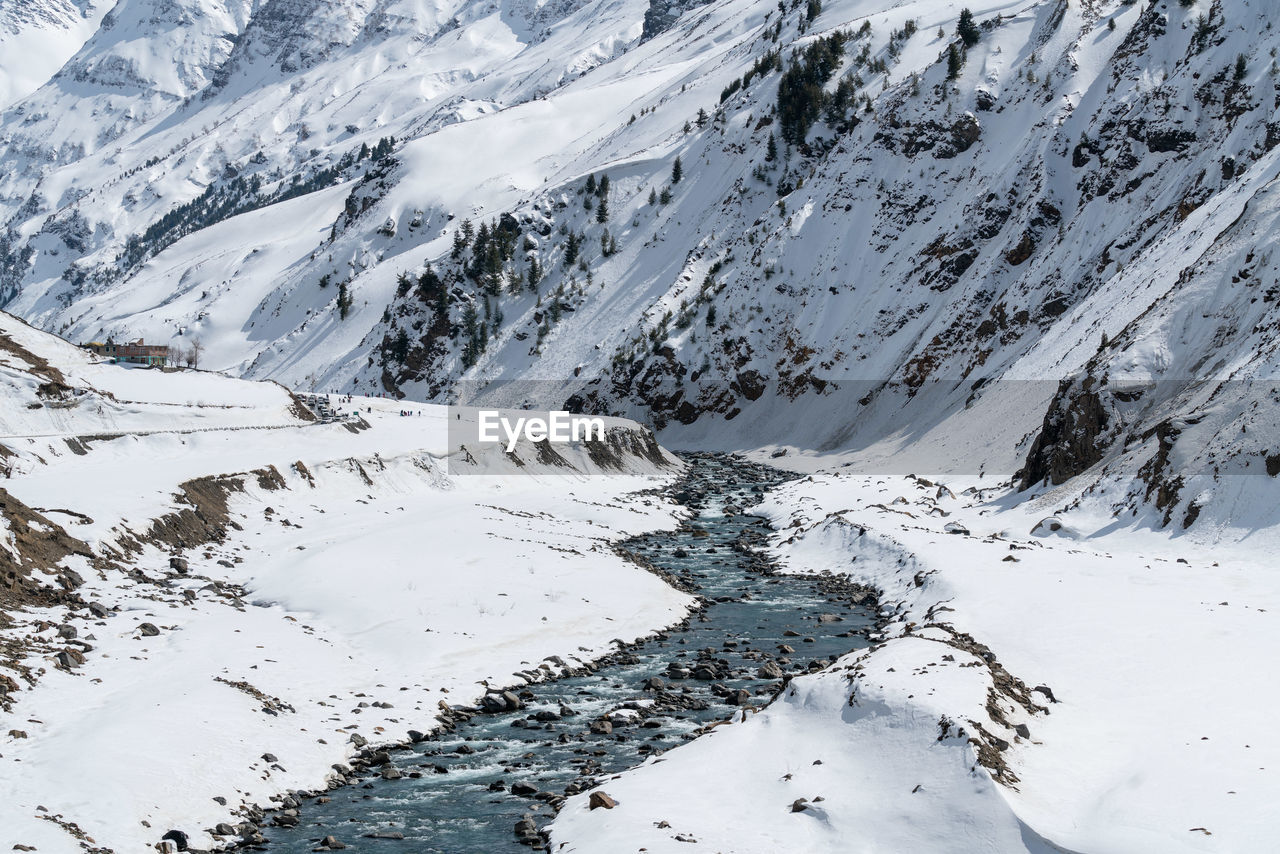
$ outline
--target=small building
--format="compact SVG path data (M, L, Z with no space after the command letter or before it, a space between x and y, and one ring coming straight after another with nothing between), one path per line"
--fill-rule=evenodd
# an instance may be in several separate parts
M141 337L137 341L118 344L113 341L88 343L83 347L115 363L123 363L165 367L169 357L169 347L164 345L147 345Z

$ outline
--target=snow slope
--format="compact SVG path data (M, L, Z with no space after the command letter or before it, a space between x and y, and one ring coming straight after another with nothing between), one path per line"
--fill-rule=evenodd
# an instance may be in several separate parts
M73 53L77 51L97 28L103 16L110 7L109 3L90 0L7 0L0 8L0 109L27 96L45 83Z
M1280 742L1264 711L1276 698L1259 675L1259 653L1280 643L1280 590L1270 569L1276 531L1238 528L1230 536L1176 538L1116 524L1096 507L1064 511L1060 492L1014 507L1007 490L967 479L868 476L820 472L775 491L766 507L779 531L778 554L792 572L841 572L880 589L886 622L879 643L818 674L798 677L776 703L601 785L619 804L612 810L588 810L585 795L569 801L552 830L563 851L915 851L1246 852L1267 850L1278 817ZM797 797L811 802L802 812L790 809ZM1040 523L1054 510L1057 530Z
M312 424L290 414L284 389L191 371L169 373L90 364L80 351L4 316L4 336L83 393L47 436L44 423L23 421L7 429L38 428L40 435L2 437L8 474L1 492L4 560L40 588L67 589L64 597L4 602L0 763L0 823L5 841L49 851L79 851L79 832L105 850L142 850L170 829L185 830L198 847L212 842L205 830L288 789L319 788L357 750L355 735L375 744L404 741L409 729L431 730L441 701L467 706L491 688L523 684L611 652L614 638L633 639L683 618L692 600L611 551L610 540L674 523L672 508L654 497L631 497L679 467L665 452L630 453L628 423L610 423L612 458L579 445L556 446L557 458L523 444L512 459L496 447L458 447L448 429L454 410L357 397L360 417ZM52 566L23 528L66 532L81 545ZM39 381L6 350L5 378ZM5 391L5 413L20 411L25 388ZM184 572L170 568L174 555L190 561ZM210 425L202 410L220 410Z

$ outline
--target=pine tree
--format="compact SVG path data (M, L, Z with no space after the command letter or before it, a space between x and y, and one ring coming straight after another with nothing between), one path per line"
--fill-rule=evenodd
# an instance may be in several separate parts
M774 162L777 158L778 152L776 139L772 132L769 136L767 146L765 158L767 162Z
M352 303L349 287L347 281L343 280L338 285L339 288L337 300L337 306L339 313L340 320L345 320L348 316Z
M947 80L953 80L957 78L962 67L963 62L955 44L948 45L947 62Z
M474 302L468 302L463 314L462 323L466 341L463 352L463 362L466 367L473 365L477 359L481 349L478 341L479 331L479 320Z
M828 100L825 117L827 123L834 128L844 123L847 111L853 102L856 92L852 82L846 77L842 77L839 82L835 91Z
M665 206L671 202L672 198L670 187L664 187L659 197L660 203Z
M596 209L596 221L599 223L603 223L607 222L609 218L609 214L607 197L602 196L600 199Z
M566 266L572 266L577 259L580 246L577 232L570 231L567 238L565 253L564 257Z
M418 278L418 299L424 303L430 300L442 298L445 292L443 283L429 264L424 271Z
M697 114L696 121L698 127L703 128L707 124L708 118L705 109L700 107Z
M1245 54L1239 54L1237 57L1234 72L1234 81L1242 81L1247 75L1247 60Z
M963 8L960 14L957 29L957 34L966 48L971 47L977 43L980 37L980 32L974 20L973 13L967 8Z
M392 356L395 361L403 363L406 358L409 350L409 340L408 335L405 329L401 328L398 332L392 346Z
M537 286L541 278L541 269L536 255L532 255L529 260L527 279L529 290L537 291Z
M596 179L594 173L593 173L588 176L583 190L588 194L595 194L597 189Z
M597 186L597 193L602 199L608 195L610 184L610 180L607 173L601 176Z
M655 189L651 187L650 192L648 198L648 203L651 207L657 203L657 193Z
M679 183L682 178L683 170L681 158L677 156L674 161L671 176L671 182L673 185Z

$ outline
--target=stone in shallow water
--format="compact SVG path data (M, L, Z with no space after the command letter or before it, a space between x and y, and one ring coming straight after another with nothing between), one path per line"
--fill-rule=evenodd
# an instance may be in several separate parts
M783 677L784 673L782 669L776 662L770 661L760 667L757 672L757 676L762 679L779 679Z

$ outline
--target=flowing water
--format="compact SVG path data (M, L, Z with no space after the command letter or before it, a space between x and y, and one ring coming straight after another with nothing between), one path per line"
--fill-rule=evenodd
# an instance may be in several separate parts
M517 689L524 708L496 714L478 713L448 731L390 756L399 779L374 778L304 802L298 826L262 828L274 852L308 852L329 834L359 852L528 852L513 830L524 819L526 843L537 842L530 829L550 822L556 801L692 738L702 726L738 713L738 704L763 705L776 693L785 676L805 672L867 643L862 634L874 622L871 599L838 578L773 575L767 560L755 549L768 532L763 519L748 514L761 491L788 478L774 470L722 456L689 456L690 472L672 493L695 513L679 530L641 536L622 545L703 598L707 606L680 626L611 656L593 672Z

